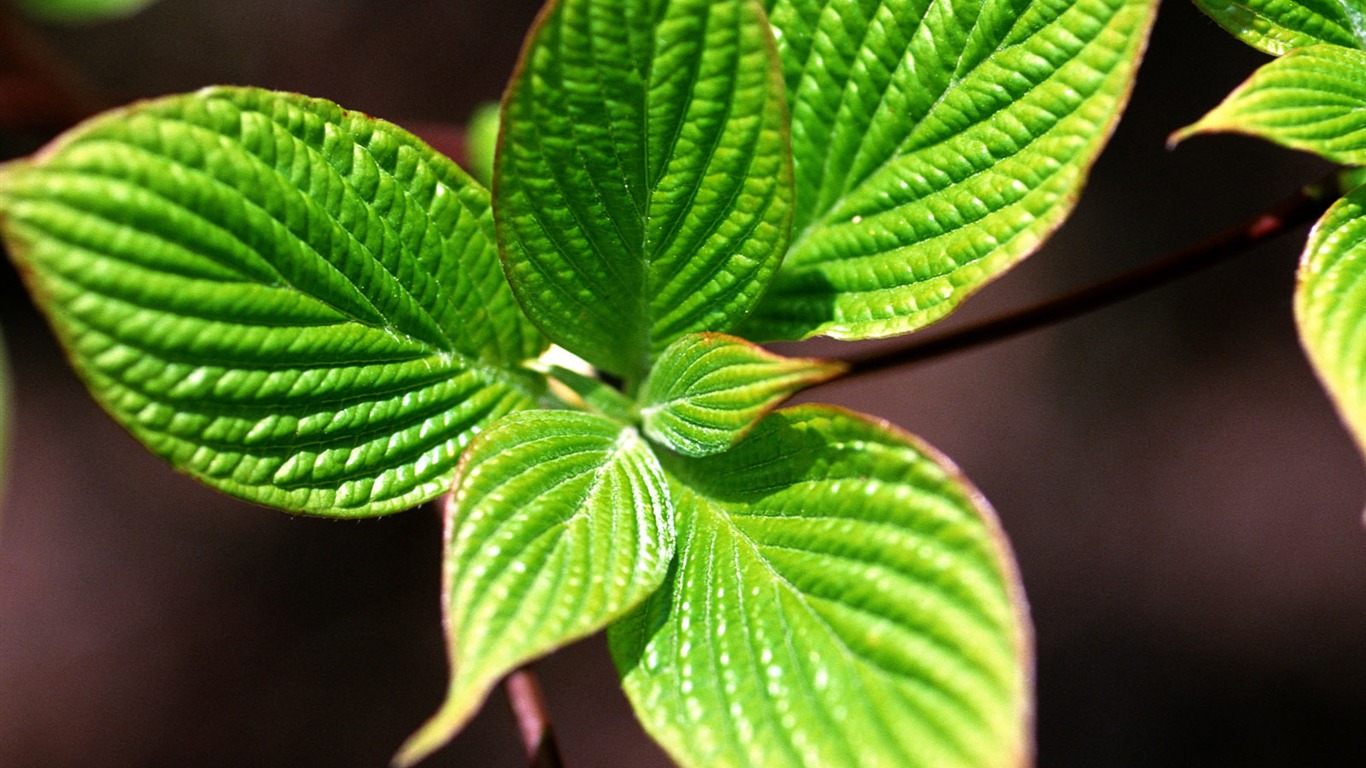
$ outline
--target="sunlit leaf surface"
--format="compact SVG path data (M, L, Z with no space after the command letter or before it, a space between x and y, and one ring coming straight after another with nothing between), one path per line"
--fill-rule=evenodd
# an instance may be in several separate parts
M474 441L460 467L453 498L447 505L443 587L446 634L452 667L450 690L441 711L401 750L398 764L409 765L445 742L472 716L496 681L520 664L599 629L639 603L660 586L674 550L673 514L666 481L650 448L633 429L596 415L564 411L529 411L504 418Z
M706 333L682 337L663 352L643 387L641 413L643 429L648 436L675 451L694 457L723 452L739 440L761 417L797 391L838 375L844 368L842 363L812 359L786 358L732 336Z
M941 318L971 294L1037 248L1072 209L1084 179L1124 106L1156 7L1152 0L767 0L778 40L790 102L797 199L792 246L771 289L739 334L753 339L796 339L821 334L844 338L880 337L909 332Z
M1355 48L1366 48L1366 7L1358 0L1194 0L1198 7L1236 37L1254 47L1272 55L1281 55L1294 48L1323 43Z
M1366 452L1366 322L1362 322L1366 314L1366 188L1359 188L1336 203L1316 226L1308 242L1300 267L1295 303L1296 318L1301 340L1315 368L1359 446Z
M1366 164L1366 52L1332 45L1315 45L1293 50L1261 67L1221 104L1194 124L1178 132L1174 138L1179 140L1198 133L1231 132L1248 134L1292 148L1311 152L1336 162L1352 165Z
M678 514L678 555L664 588L608 634L628 694L647 730L687 768L813 768L841 765L874 768L975 768L1020 765L1028 759L1029 661L1027 622L1010 555L986 502L948 463L915 440L880 423L836 409L806 406L773 413L731 451L702 459L664 456Z
M7 165L0 177L0 223L10 251L83 377L101 403L152 450L207 483L245 499L293 511L348 516L397 511L445 492L471 431L505 413L534 404L535 380L511 366L540 352L542 341L519 312L497 263L488 193L450 162L402 130L327 102L260 90L219 88L135 105L80 125L34 158Z
M787 243L791 193L790 158L779 68L758 0L564 0L550 4L530 37L504 103L503 128L494 181L500 244L509 279L526 311L555 342L593 364L638 385L652 357L685 332L727 330L750 310L771 278Z

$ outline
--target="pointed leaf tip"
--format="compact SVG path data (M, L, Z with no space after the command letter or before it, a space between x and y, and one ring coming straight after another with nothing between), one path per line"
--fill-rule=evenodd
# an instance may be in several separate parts
M497 681L518 666L608 625L654 592L662 582L674 548L673 510L665 478L650 448L633 429L601 416L568 411L526 411L501 419L472 442L460 466L453 494L446 501L443 576L443 615L452 672L447 696L438 713L403 746L395 760L398 765L410 765L446 743L473 716Z

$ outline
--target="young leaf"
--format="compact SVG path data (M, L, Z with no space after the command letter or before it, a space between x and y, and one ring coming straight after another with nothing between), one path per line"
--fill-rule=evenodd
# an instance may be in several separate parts
M488 193L450 162L401 129L320 100L253 89L218 88L135 105L82 124L32 159L7 165L0 175L0 222L7 245L83 377L101 403L152 450L209 484L250 501L294 511L345 517L399 511L445 492L471 431L505 413L535 404L535 380L511 367L544 345L517 308L497 263Z
M1292 148L1312 152L1335 162L1351 165L1366 165L1366 52L1332 45L1314 45L1296 49L1261 67L1218 106L1198 121L1174 134L1173 140L1178 141L1198 133L1233 132L1248 134Z
M1333 205L1311 232L1300 267L1295 302L1296 319L1301 340L1315 369L1361 449L1366 453L1366 323L1361 322L1366 313L1366 188L1358 188Z
M731 451L702 459L663 456L678 514L678 551L666 585L609 633L612 650L634 708L650 733L685 767L708 768L855 766L897 768L972 768L1021 765L1028 755L1029 663L1027 619L1010 555L988 505L951 465L912 438L871 420L827 407L805 406L773 413Z
M560 0L550 2L532 32L507 94L494 183L500 247L508 277L525 310L555 342L593 364L638 384L652 357L685 332L728 329L751 309L778 265L787 242L792 182L782 87L767 24L758 0Z
M1266 53L1279 56L1295 48L1321 43L1357 48L1366 48L1366 10L1358 0L1194 0L1197 6L1226 30L1242 41Z
M674 546L673 514L665 478L650 448L633 429L590 414L565 411L528 411L503 418L474 440L462 461L452 501L447 504L443 585L445 623L452 673L448 696L440 711L402 748L395 763L409 766L446 742L473 715L498 679L525 662L604 627L654 592L663 580Z
M736 337L711 333L684 335L663 352L643 386L641 415L644 434L676 452L697 457L718 453L731 447L774 407L799 390L838 375L846 367L840 362L811 359L784 358Z
M789 92L797 196L793 243L771 289L739 334L748 338L795 339L821 334L850 339L907 333L941 318L968 296L1037 248L1071 210L1089 169L1111 131L1128 96L1156 6L1154 0L880 0L768 0Z

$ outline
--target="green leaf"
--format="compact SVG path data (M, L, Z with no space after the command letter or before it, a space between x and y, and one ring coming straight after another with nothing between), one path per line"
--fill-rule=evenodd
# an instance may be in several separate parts
M19 5L26 13L47 21L66 23L83 23L105 21L130 16L153 4L157 0L18 0Z
M1021 765L1027 762L1030 664L1027 619L1011 557L987 503L948 462L910 437L869 419L827 407L805 406L773 413L732 451L702 459L662 456L673 490L678 522L678 551L666 585L637 611L610 629L609 639L629 697L648 731L683 765L693 768L860 766L867 768L972 768Z
M1268 54L1281 55L1295 48L1321 43L1327 43L1360 49L1366 47L1366 10L1359 0L1194 0L1197 6L1225 29L1244 42Z
M742 438L763 416L797 391L843 373L846 365L833 361L781 357L734 336L707 333L684 336L664 350L643 387L641 415L644 434L681 454L698 457L725 451Z
M507 274L523 307L552 340L594 365L639 384L653 356L686 332L728 329L752 308L780 262L789 231L791 170L781 81L767 25L757 0L565 0L550 3L531 34L507 94L494 185L501 254Z
M1086 176L1127 99L1156 5L1154 0L769 0L789 92L797 195L792 246L771 289L739 334L756 339L797 339L822 334L848 339L889 336L915 330L943 317L968 296L1036 249L1072 209Z
M474 179L485 185L489 184L492 178L495 155L500 122L500 105L494 101L477 108L468 123L466 130L465 152L467 157L467 168Z
M409 766L446 742L474 714L498 679L531 659L598 630L637 605L661 585L674 548L673 512L664 475L650 448L633 429L594 415L565 411L530 411L503 418L475 440L463 460L452 500L447 504L443 588L445 625L452 672L449 694L439 713L401 749L396 764Z
M597 378L557 365L549 368L547 372L553 378L552 385L556 383L563 384L574 396L567 400L576 407L593 411L623 423L632 423L636 421L636 404L611 385Z
M1330 45L1316 45L1293 50L1261 67L1218 106L1198 121L1173 135L1174 142L1199 133L1231 132L1247 134L1291 148L1312 152L1335 162L1352 165L1366 164L1366 52Z
M1358 188L1332 206L1311 233L1300 267L1295 300L1295 313L1301 341L1315 369L1360 448L1366 454L1366 322L1362 322L1366 314L1366 188Z
M62 137L34 158L6 166L0 177L0 222L8 247L84 379L102 405L156 453L212 486L256 503L313 514L351 516L398 512L448 489L460 452L476 429L504 413L533 405L540 389L531 373L512 370L519 360L536 355L544 344L518 310L496 260L488 193L445 158L393 125L343 110L330 102L252 89L218 88L139 104L96 118Z

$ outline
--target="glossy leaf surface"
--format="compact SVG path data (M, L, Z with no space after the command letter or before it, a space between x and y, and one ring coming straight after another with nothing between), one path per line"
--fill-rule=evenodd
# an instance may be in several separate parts
M1366 454L1366 324L1361 321L1366 315L1366 188L1359 188L1334 204L1312 231L1300 266L1295 308L1300 337L1311 361L1359 446Z
M448 160L400 129L319 100L252 89L219 88L135 105L82 124L32 159L8 165L0 177L0 211L6 243L83 377L104 406L157 454L215 487L252 501L289 510L328 515L369 515L400 510L445 492L471 431L508 411L533 405L537 384L511 366L538 353L543 343L516 307L496 259L488 194Z
M1178 132L1173 138L1179 140L1198 133L1233 132L1251 135L1295 149L1312 152L1335 162L1351 165L1366 165L1366 52L1329 45L1316 45L1294 50L1260 68L1221 104L1194 124Z
M598 630L658 589L674 550L673 514L666 481L652 451L635 430L594 415L564 411L528 411L502 419L472 442L457 479L453 500L447 505L443 587L446 632L453 673L448 698L441 710L400 752L398 764L411 764L445 742L473 715L493 685L506 673L529 660Z
M532 32L507 95L494 182L500 245L508 276L524 308L552 340L596 366L639 383L652 357L685 332L728 329L751 309L776 269L787 243L791 177L781 81L764 13L756 0L563 0L550 3Z
M1150 0L766 0L776 28L790 102L797 196L792 247L771 289L739 335L759 339L796 339L821 334L844 338L880 337L909 332L941 318L968 296L1034 250L1072 208L1087 173L1125 104L1155 9Z
M764 415L799 390L834 377L844 370L844 364L832 361L781 357L736 337L711 333L683 336L662 353L643 388L641 413L643 432L652 439L679 453L697 457L718 453L731 447Z
M625 688L646 728L682 765L694 768L861 766L869 768L944 768L1021 765L1028 755L1029 640L1013 564L985 500L944 460L908 436L868 419L832 408L805 406L773 413L731 451L699 460L664 456L678 515L678 554L664 588L608 634Z
M1281 55L1294 48L1324 43L1361 49L1366 47L1366 7L1358 0L1195 0L1196 5L1225 29L1249 45L1272 55Z

